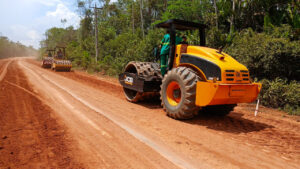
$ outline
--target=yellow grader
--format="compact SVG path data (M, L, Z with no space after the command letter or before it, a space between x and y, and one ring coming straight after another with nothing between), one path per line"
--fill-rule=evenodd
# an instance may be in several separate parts
M72 68L72 64L70 60L67 60L66 56L65 47L56 46L58 47L55 48L56 55L55 53L54 58L52 64L51 69L55 71L68 71L68 73L71 69Z
M52 62L53 62L53 58L55 51L56 50L47 49L45 54L43 58L42 65L43 68L51 68Z
M252 83L250 77L248 69L232 57L220 50L205 47L205 31L206 25L197 23L184 21L175 19L171 19L156 25L157 28L169 29L171 39L168 66L168 71L164 77L161 76L159 63L131 61L125 67L123 73L119 75L119 82L123 87L125 95L128 101L133 102L138 102L148 96L159 92L162 106L167 115L175 119L188 119L194 117L200 110L208 112L212 112L222 115L227 115L239 103L247 103L255 101L261 89L261 84L257 83ZM200 42L199 45L193 45L183 44L175 45L176 31L192 31L198 29Z

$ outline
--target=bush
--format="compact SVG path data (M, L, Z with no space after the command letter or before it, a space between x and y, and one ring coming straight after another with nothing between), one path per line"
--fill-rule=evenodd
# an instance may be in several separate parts
M103 42L101 45L99 63L100 69L104 71L107 75L117 75L122 72L123 69L126 64L131 61L152 61L155 59L152 55L152 51L155 46L158 45L163 35L160 35L161 32L158 30L149 30L146 36L143 38L138 35L140 33L134 34L131 32L126 32L120 34L114 38ZM135 31L139 32L139 28Z
M222 47L223 48L231 44L233 39L237 33L226 33L226 32L216 28L217 27L213 27L209 29L206 36L207 42L207 46L211 47L212 48L218 49Z
M260 99L262 104L266 106L276 108L280 108L292 115L300 115L300 86L299 82L293 81L289 83L285 80L278 78L276 78L276 79L272 81L265 79L264 79L260 82L264 85L262 85L262 89L260 95Z
M291 41L286 35L279 37L277 29L273 34L259 33L255 33L250 29L245 30L235 36L232 43L225 51L239 61L247 66L250 71L251 75L260 79L266 78L273 80L278 77L291 80L300 80L299 71L300 73L300 41Z

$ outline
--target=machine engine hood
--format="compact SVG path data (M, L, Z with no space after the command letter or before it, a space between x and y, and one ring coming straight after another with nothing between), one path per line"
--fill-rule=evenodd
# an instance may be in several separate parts
M244 65L240 63L232 57L229 55L223 52L219 52L219 50L211 48L199 46L188 46L187 50L187 54L192 55L197 57L201 57L201 58L216 64L217 65L223 70L231 69L236 70L248 70Z

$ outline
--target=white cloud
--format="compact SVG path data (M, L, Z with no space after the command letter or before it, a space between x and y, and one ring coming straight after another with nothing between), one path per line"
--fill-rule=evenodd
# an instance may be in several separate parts
M29 30L29 32L28 30L26 34L27 36L27 37L33 40L40 40L41 39L41 35L35 30Z
M38 17L40 18L35 19L35 24L34 29L38 31L35 32L40 36L37 38L36 38L38 42L34 43L37 45L33 46L37 48L39 47L39 41L40 41L45 38L43 35L47 29L49 29L53 27L64 27L73 26L74 28L78 28L80 20L80 18L76 13L72 11L63 3L59 2L58 4L57 2L55 9L50 11L47 11L44 16ZM62 18L63 19L66 19L67 21L65 24L61 23ZM35 34L31 34L31 35L36 37L36 35Z
M57 24L61 22L61 19L66 19L67 21L66 26L74 25L72 26L77 27L79 24L80 19L78 15L74 12L73 12L66 6L62 3L58 3L55 11L48 11L46 14L46 19L56 22Z
M58 3L61 3L61 0L28 0L31 1L33 3L39 3L46 6L54 6Z
M44 34L46 30L55 27L63 27L74 26L76 29L79 26L80 18L75 11L76 7L75 0L26 0L6 1L0 0L0 18L1 22L0 31L3 35L16 42L18 41L26 45L31 45L35 47L35 48L39 48L39 42L46 37L42 34ZM9 6L15 3L18 4L15 9L9 9ZM67 20L66 24L61 23L62 18Z
M42 38L41 34L36 30L30 28L23 25L14 25L10 27L10 34L11 32L10 39L12 39L14 41L18 41L23 44L29 46L27 45L31 45L35 47L36 48L38 48L39 44L39 42Z

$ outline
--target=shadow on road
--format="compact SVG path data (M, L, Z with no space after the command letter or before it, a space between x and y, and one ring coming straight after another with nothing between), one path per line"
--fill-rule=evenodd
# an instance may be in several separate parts
M274 126L263 123L257 122L248 119L242 118L243 114L232 111L229 115L221 117L216 115L212 113L211 114L207 113L199 113L199 115L189 120L184 120L183 122L195 125L205 126L210 129L216 130L237 134L242 133L257 132L263 130L267 128L274 128Z
M162 109L161 102L159 96L155 96L155 97L148 99L146 99L137 103L137 104L145 107L149 109Z
M232 133L237 134L242 133L257 132L263 130L267 128L274 128L274 126L259 122L257 122L247 119L243 118L243 114L233 111L229 114L226 116L221 116L216 114L212 112L207 112L205 113L200 111L198 115L191 119L187 120L183 120L181 121L187 123L195 125L204 126L205 126L210 129ZM151 101L147 100L137 103L138 104L150 109L162 109L160 99L158 98L154 98L156 99L151 99Z

